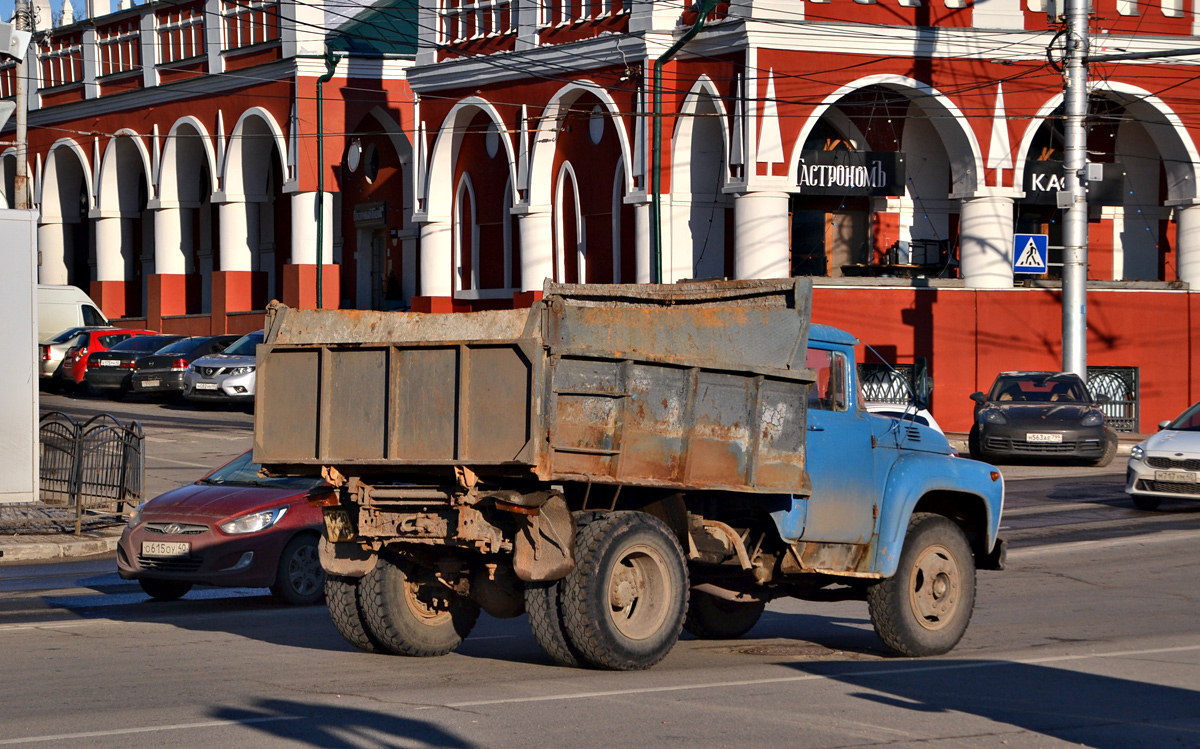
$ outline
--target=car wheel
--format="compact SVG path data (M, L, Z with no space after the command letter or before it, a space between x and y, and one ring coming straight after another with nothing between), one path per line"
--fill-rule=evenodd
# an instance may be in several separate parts
M272 594L282 602L292 605L311 605L319 602L324 594L325 574L320 562L317 537L304 533L292 539L285 547L280 557L275 583L270 587Z
M679 639L687 609L688 573L685 557L676 535L659 519L641 512L620 512L598 516L579 531L576 547L576 566L563 581L564 588L560 601L569 640L591 666L613 670L637 670L649 668L665 657Z
M364 617L368 630L385 649L398 655L422 657L444 655L457 648L474 627L480 611L478 605L469 599L455 594L436 582L422 583L421 569L405 560L380 558L375 568L359 581Z
M893 576L875 583L868 591L869 614L876 632L887 646L900 655L915 657L938 655L948 652L958 643L965 632L972 614L975 595L975 566L971 549L961 528L946 517L928 513L914 513L909 523L897 571Z
M756 625L765 609L765 602L760 601L746 602L739 602L723 599L704 592L693 590L690 595L688 611L683 628L699 639L736 639L742 637Z
M1111 464L1116 455L1118 446L1118 438L1116 432L1107 428L1104 433L1105 442L1105 446L1103 455L1092 463L1098 467L1105 467Z
M986 461L986 457L982 448L981 443L980 430L978 425L973 425L969 433L968 440L968 451L971 457L976 460Z
M193 583L185 581L149 578L139 578L138 582L143 591L153 599L160 601L173 601L183 596L192 589Z
M1162 501L1160 497L1138 494L1132 494L1131 498L1134 505L1137 509L1148 511L1156 510L1160 505Z
M128 395L130 391L128 387L123 385L109 392L108 396L111 400L118 401L124 401Z
M387 652L366 627L363 614L360 587L360 578L356 578L328 575L325 581L325 591L327 606L336 629L349 644L364 652L373 653Z

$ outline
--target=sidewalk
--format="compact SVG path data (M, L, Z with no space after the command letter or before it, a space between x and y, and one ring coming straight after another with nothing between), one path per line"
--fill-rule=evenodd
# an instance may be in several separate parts
M119 518L84 515L81 536L74 536L75 524L74 513L67 508L36 503L0 504L0 563L23 561L39 561L86 556L114 552L125 523Z

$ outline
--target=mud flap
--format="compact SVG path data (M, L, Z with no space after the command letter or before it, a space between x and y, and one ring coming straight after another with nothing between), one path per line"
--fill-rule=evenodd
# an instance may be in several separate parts
M375 567L377 559L376 553L353 543L333 543L322 537L319 544L319 556L321 565L327 574L346 577L361 577L367 574Z
M514 570L519 578L527 582L560 580L574 568L575 522L562 496L554 496L544 503L535 515L517 514L518 530L514 544Z

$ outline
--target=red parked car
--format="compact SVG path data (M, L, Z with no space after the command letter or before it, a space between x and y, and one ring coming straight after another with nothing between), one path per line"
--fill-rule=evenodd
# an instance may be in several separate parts
M249 451L194 483L165 493L138 507L129 520L117 547L118 574L124 579L136 579L146 593L157 600L174 600L186 594L196 584L230 587L269 587L277 599L298 605L318 603L324 594L325 576L319 560L318 545L323 524L322 511L308 503L309 491L329 486L319 478L261 478Z
M85 378L87 358L90 354L99 351L104 351L116 344L131 337L153 334L157 331L118 329L109 328L88 331L82 343L67 350L62 363L55 372L59 385L68 391L86 392Z

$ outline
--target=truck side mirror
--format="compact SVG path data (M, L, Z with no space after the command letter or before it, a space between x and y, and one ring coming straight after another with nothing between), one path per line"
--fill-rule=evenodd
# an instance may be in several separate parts
M918 356L914 363L914 388L915 404L917 408L923 409L928 407L934 384L933 377L929 374L927 358Z
M976 392L969 395L970 399L981 405L986 402L986 396L981 392Z

